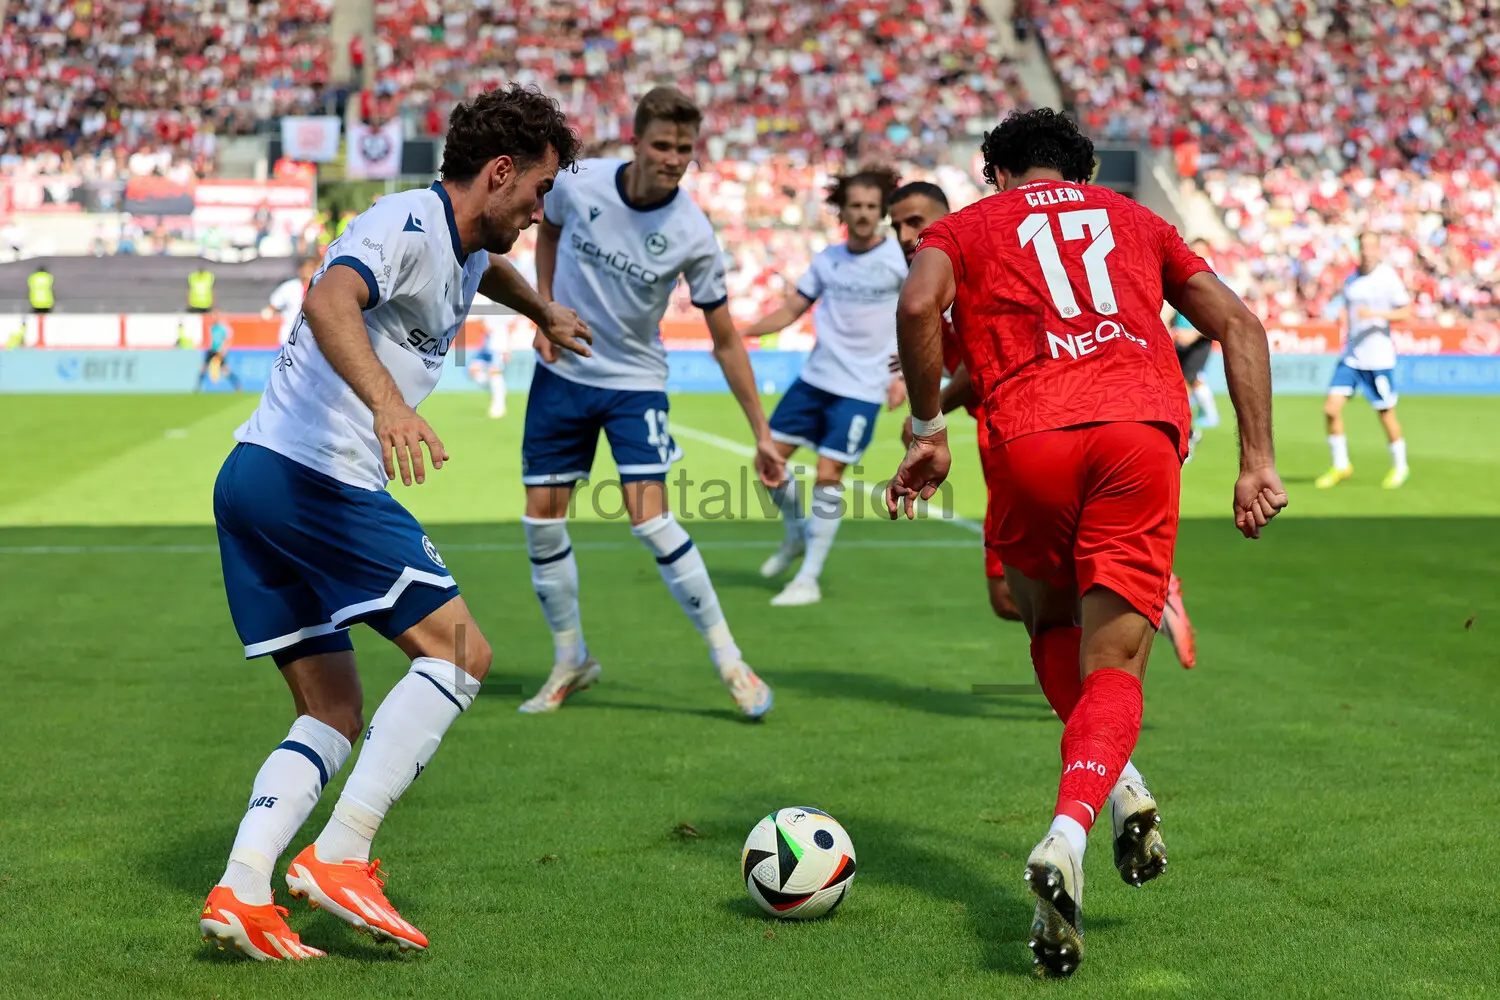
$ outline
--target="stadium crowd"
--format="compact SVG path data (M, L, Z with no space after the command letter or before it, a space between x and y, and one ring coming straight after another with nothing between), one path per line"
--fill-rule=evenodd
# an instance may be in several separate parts
M1067 4L1030 3L1030 12L1067 94L1094 134L1173 147L1183 173L1197 176L1238 242L1220 253L1268 319L1292 320L1323 315L1350 261L1354 235L1366 227L1392 235L1392 258L1416 297L1418 314L1440 320L1495 315L1493 283L1500 266L1500 224L1494 180L1500 161L1500 6L1488 0L1416 0L1368 4L1317 3L1312 0L1081 0Z
M1393 257L1427 318L1493 317L1500 244L1495 178L1500 161L1500 7L1492 0L1424 0L1356 5L1300 0L1081 0L1063 5L1017 0L1018 12L1042 37L1066 96L1095 135L1169 146L1219 209L1234 240L1217 250L1216 263L1270 320L1292 321L1326 315L1362 228L1391 233ZM376 44L350 53L375 81L358 106L370 121L402 115L419 131L440 133L453 99L505 79L519 79L557 94L595 153L626 140L632 97L658 81L684 82L705 108L706 156L692 186L723 234L751 300L770 302L834 232L819 199L826 179L847 161L882 159L906 163L909 176L931 176L949 149L1027 98L1016 67L980 8L943 0L677 0L576 0L375 0ZM8 0L0 42L0 175L111 180L144 174L180 178L212 171L217 136L245 132L280 114L322 110L330 88L330 0ZM950 169L942 179L966 202L979 194L971 177Z

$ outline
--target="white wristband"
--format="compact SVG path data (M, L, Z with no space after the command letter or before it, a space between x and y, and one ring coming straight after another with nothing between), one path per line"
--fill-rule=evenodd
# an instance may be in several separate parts
M930 420L923 420L912 415L912 432L914 437L928 437L946 429L946 422L944 413L940 412Z

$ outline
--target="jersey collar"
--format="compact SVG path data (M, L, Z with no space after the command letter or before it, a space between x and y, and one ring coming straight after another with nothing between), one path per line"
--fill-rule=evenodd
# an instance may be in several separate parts
M466 263L458 230L454 211L451 200L441 182L436 181L431 185L431 190L436 193L442 202L446 221L455 257L460 266Z
M631 201L627 194L624 179L625 170L629 164L622 164L617 170L615 177L615 183L619 197L625 206L637 212L650 212L663 208L672 202L677 196L679 189L675 188L663 198L649 204L637 204Z

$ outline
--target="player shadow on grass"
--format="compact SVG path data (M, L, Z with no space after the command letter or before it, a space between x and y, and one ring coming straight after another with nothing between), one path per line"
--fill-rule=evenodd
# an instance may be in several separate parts
M851 698L952 717L971 718L989 718L1028 722L1055 721L1055 717L1038 688L1033 694L981 695L969 690L930 687L906 683L893 677L875 674L788 667L764 678L778 691L800 692L842 700Z
M1024 858L1031 845L1014 837L948 836L953 852L941 852L921 844L922 831L890 820L851 813L838 817L855 840L859 858L857 880L846 905L825 920L879 919L869 896L887 889L910 891L963 908L963 920L981 952L980 966L988 972L1031 978L1034 966L1027 946L1034 899L1020 881ZM721 908L734 915L774 928L777 924L742 891L722 899ZM1090 930L1106 929L1118 922L1109 916L1089 916ZM732 823L704 824L705 829L732 828ZM965 854L986 859L978 863L960 857ZM747 805L747 813L755 813L756 805Z

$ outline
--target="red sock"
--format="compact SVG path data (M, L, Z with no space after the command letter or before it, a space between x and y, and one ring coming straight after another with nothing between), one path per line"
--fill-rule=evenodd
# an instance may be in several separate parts
M1054 711L1062 721L1067 722L1082 693L1080 657L1081 629L1076 627L1046 629L1031 640L1031 655L1037 678L1044 694Z
M1075 819L1087 831L1092 825L1135 747L1139 735L1142 715L1142 689L1140 680L1122 670L1109 668L1094 671L1082 683L1082 694L1065 727L1061 743L1063 768L1055 814Z

